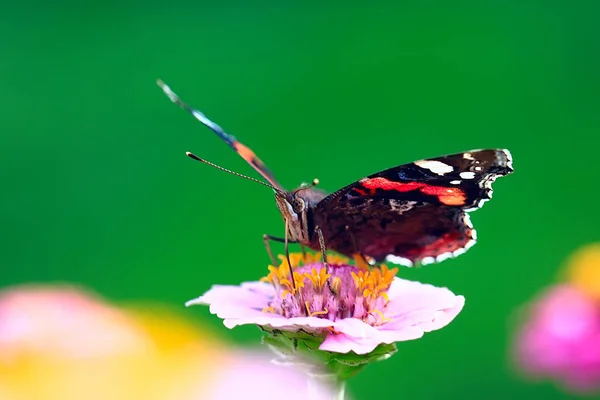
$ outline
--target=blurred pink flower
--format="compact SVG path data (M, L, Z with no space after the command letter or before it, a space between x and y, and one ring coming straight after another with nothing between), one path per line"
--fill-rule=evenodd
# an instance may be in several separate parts
M262 353L245 352L223 360L217 365L220 372L213 377L211 384L204 386L204 397L198 397L194 399L232 399L255 400L332 400L336 398L329 381L316 379L299 372L295 365L274 364L269 357Z
M594 301L575 286L564 284L551 287L530 305L525 315L526 319L518 332L516 344L516 358L521 368L534 378L549 378L560 382L569 389L582 392L600 390L600 304Z
M31 286L5 290L0 293L0 363L7 363L26 353L31 354L53 356L80 358L105 356L115 353L121 354L126 350L130 353L147 350L152 345L145 337L143 331L132 318L100 301L93 296L71 287L35 287ZM101 341L97 336L102 332Z
M92 295L71 287L22 286L0 292L0 400L83 399L126 399L163 400L236 399L256 400L281 399L304 400L310 398L321 400L332 399L331 387L318 383L309 386L307 376L293 368L272 364L265 354L238 351L218 341L211 335L160 307L125 310L111 305Z
M387 344L420 338L424 333L439 329L450 323L463 308L465 297L454 295L450 290L401 279L395 277L396 269L390 270L385 266L368 269L346 264L330 264L327 272L323 263L312 261L294 269L294 284L289 277L289 267L285 259L279 267L270 267L271 272L264 282L247 282L237 286L214 286L199 298L189 301L187 305L201 304L210 306L210 312L223 319L226 327L230 328L246 324L256 324L266 329L296 332L301 331L322 339L319 349L331 352L365 354L372 352L381 344Z

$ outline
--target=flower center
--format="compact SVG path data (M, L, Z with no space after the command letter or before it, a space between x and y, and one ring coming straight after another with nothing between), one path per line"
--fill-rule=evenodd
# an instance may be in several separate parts
M288 318L309 316L333 320L347 318L358 318L372 325L379 325L386 322L382 312L388 301L387 292L398 269L389 269L385 265L370 268L363 262L357 261L357 265L348 265L348 259L335 256L328 256L328 269L319 261L320 255L309 254L305 257L301 254L289 254L293 272L293 283L290 277L288 261L283 256L279 256L282 262L278 267L269 266L269 274L261 280L271 283L276 290L276 295L270 305L263 311L277 313Z

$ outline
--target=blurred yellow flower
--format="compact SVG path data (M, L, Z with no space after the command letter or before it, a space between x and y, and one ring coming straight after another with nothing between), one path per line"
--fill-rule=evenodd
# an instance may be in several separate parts
M569 259L567 265L565 272L566 276L566 280L576 287L582 292L593 299L600 301L600 243L596 243L585 246L576 251Z

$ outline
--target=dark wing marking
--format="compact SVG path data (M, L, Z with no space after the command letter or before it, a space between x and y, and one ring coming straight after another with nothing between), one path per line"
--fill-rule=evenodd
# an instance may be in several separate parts
M359 252L380 262L385 260L410 267L416 263L427 264L457 256L475 244L476 236L468 215L461 208L440 206L429 203L380 198L365 199L361 201L351 200L349 204L340 203L339 206L332 206L324 213L315 212L315 223L322 227L327 247L348 256Z
M408 265L417 262L425 264L461 254L475 243L476 234L466 213L478 208L492 196L491 184L498 177L513 172L511 154L506 150L474 150L468 152L414 162L377 173L352 184L330 195L317 204L313 212L314 220L323 230L328 247L347 255L358 251L379 261L386 260Z
M483 203L492 197L492 184L498 177L507 175L513 172L511 156L509 150L499 149L477 150L425 160L403 165L379 172L352 184L332 194L323 200L318 206L323 207L333 201L338 201L343 197L347 199L369 197L383 197L411 201L420 201L448 206L457 206L469 211L481 207Z
M199 121L210 129L236 152L247 162L265 179L272 185L281 190L283 190L281 186L276 180L272 173L260 159L256 156L252 150L240 142L233 136L227 133L218 125L210 120L201 112L191 107L184 102L162 81L158 79L157 83L172 102L178 105L183 109L187 111Z

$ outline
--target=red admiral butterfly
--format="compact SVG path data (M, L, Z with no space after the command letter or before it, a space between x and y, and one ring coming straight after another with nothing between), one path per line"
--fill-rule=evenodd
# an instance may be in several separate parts
M399 166L368 176L329 195L314 188L318 180L290 192L283 189L262 161L249 149L200 112L183 103L169 87L159 80L159 85L171 101L183 108L220 137L257 171L268 183L227 170L187 152L189 157L234 174L266 185L275 191L275 199L286 225L286 237L282 239L265 235L265 244L273 259L267 240L286 242L295 242L323 252L324 258L326 248L350 257L358 253L371 262L386 261L407 266L417 263L425 265L462 254L476 243L476 232L471 223L468 212L479 208L492 197L492 184L497 178L513 173L511 153L504 149L476 150L419 161Z

